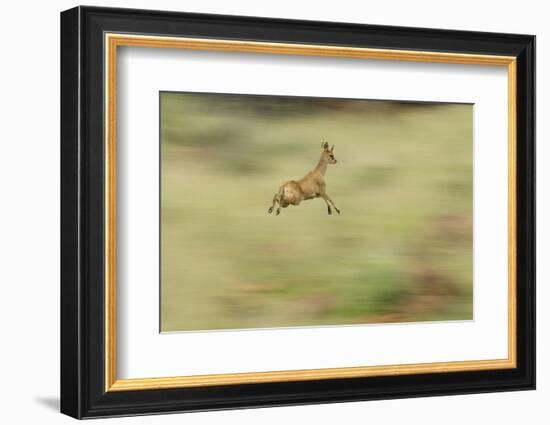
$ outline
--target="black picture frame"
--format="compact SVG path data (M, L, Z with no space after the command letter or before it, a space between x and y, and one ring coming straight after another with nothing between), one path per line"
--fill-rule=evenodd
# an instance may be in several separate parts
M535 389L535 37L531 35L474 32L261 18L91 7L77 7L61 13L61 412L76 418L81 418L321 403ZM104 36L105 32L130 33L288 43L513 56L517 59L517 312L517 367L512 369L320 380L112 392L105 391L104 254L104 193L105 183L104 144Z

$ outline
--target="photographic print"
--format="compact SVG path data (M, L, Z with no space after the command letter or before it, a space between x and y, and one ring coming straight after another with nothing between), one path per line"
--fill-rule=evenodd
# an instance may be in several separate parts
M261 95L178 92L160 92L161 203L161 332L398 323L473 319L473 153L473 104L463 104Z
M535 39L533 35L374 25L80 6L61 13L61 267L60 412L79 419L87 418L343 402L535 389L535 274Z

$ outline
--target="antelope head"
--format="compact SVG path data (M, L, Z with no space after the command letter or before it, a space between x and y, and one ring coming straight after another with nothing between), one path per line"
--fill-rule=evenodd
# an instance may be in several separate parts
M325 159L328 164L336 164L337 162L333 152L334 150L334 144L329 150L329 145L326 141L321 144L322 148L322 153L323 159Z

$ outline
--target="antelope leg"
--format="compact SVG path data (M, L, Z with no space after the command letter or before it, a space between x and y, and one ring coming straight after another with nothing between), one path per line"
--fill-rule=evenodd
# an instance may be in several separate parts
M338 209L333 201L329 196L329 195L325 193L322 195L325 200L327 203L328 206L330 201L330 203L334 208L337 212L339 214L340 214L340 210ZM330 209L330 206L329 207Z
M272 202L272 206L268 208L268 213L272 213L274 209L274 208L279 201L279 197L278 193L276 193L273 198Z
M321 194L320 196L322 197L325 202L327 206L327 210L329 215L331 215L332 214L331 207L327 198L326 194Z

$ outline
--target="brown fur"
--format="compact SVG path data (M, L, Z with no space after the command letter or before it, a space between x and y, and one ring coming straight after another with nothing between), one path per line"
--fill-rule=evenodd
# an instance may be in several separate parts
M297 206L304 200L313 199L319 197L323 198L327 206L328 214L332 214L331 208L331 204L340 215L340 211L326 192L326 183L324 177L328 165L338 163L333 154L334 146L329 150L329 145L325 141L322 145L321 156L317 165L314 169L309 172L301 179L297 181L293 180L285 182L274 196L272 206L268 209L268 213L272 213L276 205L280 204L276 211L277 216L280 212L280 207L286 208L289 205Z

